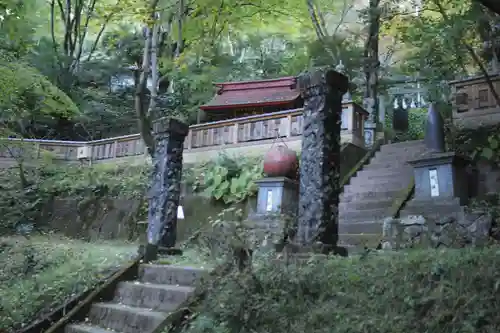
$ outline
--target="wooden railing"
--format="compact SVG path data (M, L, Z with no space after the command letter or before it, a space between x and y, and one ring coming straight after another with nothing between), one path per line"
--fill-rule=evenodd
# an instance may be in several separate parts
M185 152L215 149L221 146L236 145L272 139L277 137L286 138L300 137L302 135L303 123L302 109L295 109L272 113L194 125L191 126L184 143ZM67 141L22 139L23 143L33 143L37 155L41 151L49 151L58 159L71 161L77 159L77 148L83 146L91 146L92 160L103 160L142 155L147 153L145 145L138 133L130 135L86 142L82 141ZM341 126L350 129L342 131L363 138L362 129L357 126ZM4 144L0 149L0 157L12 157L12 148L7 150ZM14 142L20 142L20 139L8 139ZM348 110L348 106L344 106L344 110Z

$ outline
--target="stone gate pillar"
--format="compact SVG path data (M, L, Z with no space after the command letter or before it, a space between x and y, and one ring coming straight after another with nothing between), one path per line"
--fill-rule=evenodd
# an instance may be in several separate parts
M188 125L171 118L161 118L153 123L153 130L155 137L156 146L153 161L153 170L151 184L148 195L149 208L148 215L147 244L145 256L145 261L155 260L157 256L158 247L167 248L174 248L176 240L177 210L179 204L181 187L183 160L183 150L184 140L189 130Z
M318 69L301 75L298 79L298 86L304 101L302 145L300 165L300 189L298 221L298 242L307 247L319 242L329 246L336 247L338 239L338 215L340 160L340 139L342 104L342 97L348 88L348 80L346 76L329 69Z

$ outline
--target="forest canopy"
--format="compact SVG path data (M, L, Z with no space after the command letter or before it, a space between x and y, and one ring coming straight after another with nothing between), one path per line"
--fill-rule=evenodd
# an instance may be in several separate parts
M383 95L398 82L412 82L416 80L428 90L427 100L449 102L450 94L444 81L482 72L498 57L499 17L478 2L470 0L426 0L401 2L390 0L277 1L211 0L198 1L182 0L118 0L22 1L2 0L0 4L0 108L3 127L19 136L55 139L89 140L141 132L148 142L147 128L150 117L170 115L192 123L196 121L199 105L209 100L214 94L213 82L247 80L296 75L312 66L335 66L341 63L353 84L351 94L355 100L379 94Z

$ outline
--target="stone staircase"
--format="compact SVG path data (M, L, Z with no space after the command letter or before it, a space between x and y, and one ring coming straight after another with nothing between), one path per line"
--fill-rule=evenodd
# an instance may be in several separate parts
M204 275L208 274L208 270L196 268L164 265L158 264L141 264L139 270L139 280L133 281L121 282L116 289L114 300L109 303L97 303L93 304L85 322L71 324L66 326L65 333L109 333L110 331L120 333L152 333L165 319L169 313L177 309L189 296L194 290L195 283Z
M418 157L427 150L422 140L383 145L368 164L351 179L349 185L345 186L340 198L339 211L339 245L349 247L365 245L369 247L377 246L382 234L382 220L387 217L394 201L401 192L410 185L413 175L413 168L406 162Z

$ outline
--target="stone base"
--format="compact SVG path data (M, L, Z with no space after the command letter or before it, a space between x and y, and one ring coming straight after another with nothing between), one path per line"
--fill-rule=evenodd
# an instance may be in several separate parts
M386 225L386 221L384 221L384 249L415 248L413 247L434 248L444 247L447 248L461 248L467 246L480 246L485 245L489 242L493 224L493 220L492 216L484 212L466 212L461 219L457 219L453 216L443 216L437 219L431 218L426 218L421 215L414 215L408 216L398 219L392 219L391 224L393 226L391 231Z

